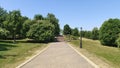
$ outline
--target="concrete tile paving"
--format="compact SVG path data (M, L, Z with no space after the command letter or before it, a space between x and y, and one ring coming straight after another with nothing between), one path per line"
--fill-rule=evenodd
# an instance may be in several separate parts
M20 68L95 68L82 57L78 54L70 47L64 42L54 42L56 43L51 43L49 48L43 52L35 58L33 59L29 62Z

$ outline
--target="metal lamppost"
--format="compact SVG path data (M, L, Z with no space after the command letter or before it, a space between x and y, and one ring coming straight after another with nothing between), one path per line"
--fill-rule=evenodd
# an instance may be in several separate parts
M82 48L82 27L79 29L81 30L80 33L80 48Z

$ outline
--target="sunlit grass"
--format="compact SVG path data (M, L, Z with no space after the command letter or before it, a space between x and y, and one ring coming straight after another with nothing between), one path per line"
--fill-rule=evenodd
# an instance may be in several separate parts
M83 39L83 49L84 49L91 53L95 55L103 60L107 60L108 62L112 63L113 67L118 68L120 67L120 50L118 48L105 46L100 44L100 43L97 39L96 41L94 40L87 39ZM70 42L73 44L75 45L73 46L79 47L79 40L74 40Z
M22 62L27 58L33 55L34 53L35 55L35 51L42 49L47 46L47 44L37 43L29 43L25 42L25 43L22 42L26 40L19 40L19 42L15 44L11 43L10 42L13 42L9 40L9 42L8 41L0 42L0 68L14 68Z

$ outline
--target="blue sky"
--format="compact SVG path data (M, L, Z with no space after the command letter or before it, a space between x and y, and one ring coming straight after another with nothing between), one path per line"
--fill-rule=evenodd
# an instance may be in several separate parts
M17 10L21 10L22 15L25 16L26 16L32 19L33 18L35 14L41 14L46 17L47 13L51 13L55 14L55 15L59 20L60 27L61 27L62 29L65 24L69 24L71 28L78 27L83 27L84 30L91 30L95 27L98 27L99 28L105 20L108 20L110 18L120 18L120 0L0 0L0 6L7 10L8 11Z

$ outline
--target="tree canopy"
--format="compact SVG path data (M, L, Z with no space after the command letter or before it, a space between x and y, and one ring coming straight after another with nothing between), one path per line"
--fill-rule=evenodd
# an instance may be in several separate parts
M38 14L37 13L34 17L34 20L43 20L44 18L42 15Z
M73 33L72 32L70 26L67 24L65 25L64 26L63 34L66 35Z
M75 36L79 36L79 32L78 28L74 28L73 30L72 28L72 35Z
M92 31L92 39L94 40L98 40L99 38L99 31L97 27L94 27Z
M50 22L49 24L49 21L43 21L32 25L30 28L30 29L27 34L28 37L32 39L35 39L36 41L43 42L48 42L53 41L55 36L54 35L53 30L54 32L54 24L53 26Z
M48 14L46 19L50 21L50 23L54 25L55 29L54 30L54 35L57 36L60 34L60 30L59 23L58 24L59 20L54 16L56 15L49 13Z
M5 21L8 13L7 12L7 11L3 9L5 8L0 7L0 26L2 26L3 21Z
M120 20L118 19L110 19L106 21L105 21L100 28L100 33L99 38L100 36L100 41L103 45L116 46L116 42L115 42L118 37L118 35L120 32Z
M22 22L21 14L19 10L12 10L14 11L10 11L7 17L7 20L3 22L3 24L6 29L10 31L10 33L14 39L15 42L16 33L17 34L19 35L22 27L22 26L21 22L22 24L21 20Z
M5 38L9 35L9 31L3 28L0 28L0 39L7 39Z

